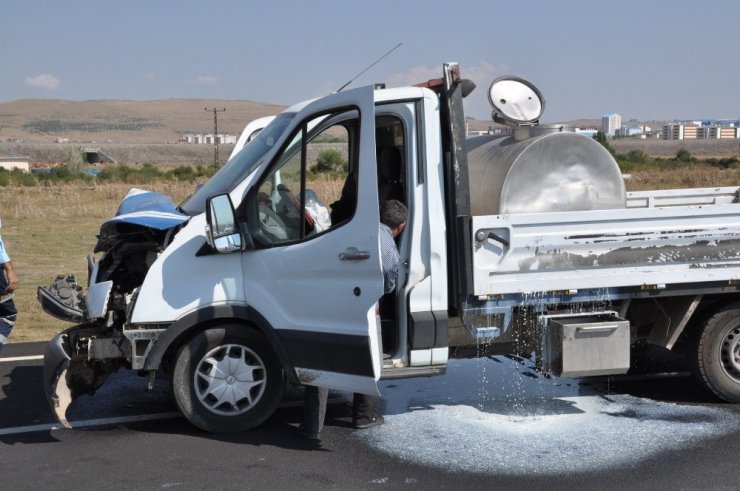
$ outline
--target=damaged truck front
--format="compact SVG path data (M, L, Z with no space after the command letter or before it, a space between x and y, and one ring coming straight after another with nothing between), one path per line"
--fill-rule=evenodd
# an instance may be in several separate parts
M162 311L162 305L146 306L147 301L140 298L141 288L151 267L194 216L198 222L185 243L196 244L196 251L188 251L179 258L186 257L185 262L171 261L170 267L183 271L190 271L190 281L197 282L199 267L192 267L189 258L211 254L212 250L204 237L204 211L207 195L234 191L255 169L291 120L292 113L287 112L277 118L263 118L257 126L261 130L267 122L276 121L259 139L226 166L192 195L178 208L170 198L159 193L133 189L126 195L113 218L102 224L94 250L94 256L88 257L88 288L86 293L73 275L59 275L49 287L38 287L37 296L44 311L53 316L77 324L55 336L49 344L45 355L44 386L47 398L59 421L69 428L66 412L73 400L84 394L92 394L119 368L130 368L149 375L150 389L165 353L160 352L149 358L156 340L173 322L132 322L134 308L137 304L144 310L152 309ZM202 298L192 297L205 306L223 312L224 296L213 294L210 302ZM187 282L180 282L178 290L198 294L198 287L189 288ZM246 373L251 371L244 355L241 370ZM174 349L169 339L159 347ZM252 380L247 384L239 384L248 394ZM154 280L154 289L161 289L161 281ZM169 300L179 293L173 288ZM182 324L177 332L183 334ZM235 354L225 357L230 360Z
M63 320L81 323L55 336L47 348L44 382L50 402L61 422L67 424L65 412L72 400L82 394L93 393L114 372L124 366L136 365L135 360L148 350L155 336L150 337L127 333L124 328L148 269L168 244L179 228L189 217L177 210L171 199L160 194L134 189L125 197L115 217L102 225L94 253L103 253L97 261L92 257L88 257L88 292L84 295L74 276L59 276L49 288L40 287L37 292L39 301L46 312Z

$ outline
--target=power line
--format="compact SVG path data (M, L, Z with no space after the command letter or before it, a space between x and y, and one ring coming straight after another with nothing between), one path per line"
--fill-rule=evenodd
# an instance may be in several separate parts
M226 110L225 108L221 109L214 108L208 109L210 108L205 108L206 111L213 111L214 117L214 142L215 146L214 151L214 165L217 169L219 167L218 160L218 152L219 144L217 120L217 112L225 112Z

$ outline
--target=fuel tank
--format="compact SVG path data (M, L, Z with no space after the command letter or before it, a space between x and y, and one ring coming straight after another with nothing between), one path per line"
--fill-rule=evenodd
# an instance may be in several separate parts
M593 139L576 133L566 126L544 126L516 129L514 135L506 136L487 135L466 139L470 187L471 214L476 215L490 215L625 208L626 199L624 181L616 161L604 147Z

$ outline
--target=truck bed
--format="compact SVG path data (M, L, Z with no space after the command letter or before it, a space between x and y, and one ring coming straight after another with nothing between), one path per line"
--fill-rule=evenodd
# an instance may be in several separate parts
M473 277L474 294L480 297L505 294L605 288L643 285L654 289L675 284L740 280L740 205L738 201L738 187L636 192L627 194L627 208L583 211L479 216L472 217Z

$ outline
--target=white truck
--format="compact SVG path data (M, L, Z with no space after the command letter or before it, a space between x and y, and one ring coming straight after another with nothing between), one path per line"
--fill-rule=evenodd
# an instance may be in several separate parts
M616 161L597 141L556 126L539 126L545 101L533 85L514 76L497 79L488 90L495 120L512 125L512 134L466 138L462 100L475 85L461 78L457 63L444 64L442 78L407 87L367 86L292 106L272 119L218 172L179 206L157 193L130 192L115 217L102 225L90 268L88 290L39 288L38 296L47 313L78 323L53 338L46 352L44 381L48 399L62 423L72 399L97 389L114 370L124 367L154 378L158 372L170 375L176 404L194 425L212 432L239 431L257 426L274 412L287 381L358 392L377 393L377 380L443 374L449 358L496 353L534 354L541 369L555 375L584 376L626 373L633 349L647 344L686 352L698 380L725 401L740 402L740 207L737 188L699 189L627 193ZM390 198L401 199L409 208L408 224L397 242L402 262L397 291L383 297L378 228L380 202ZM334 149L347 160L338 163L317 158L326 147Z

